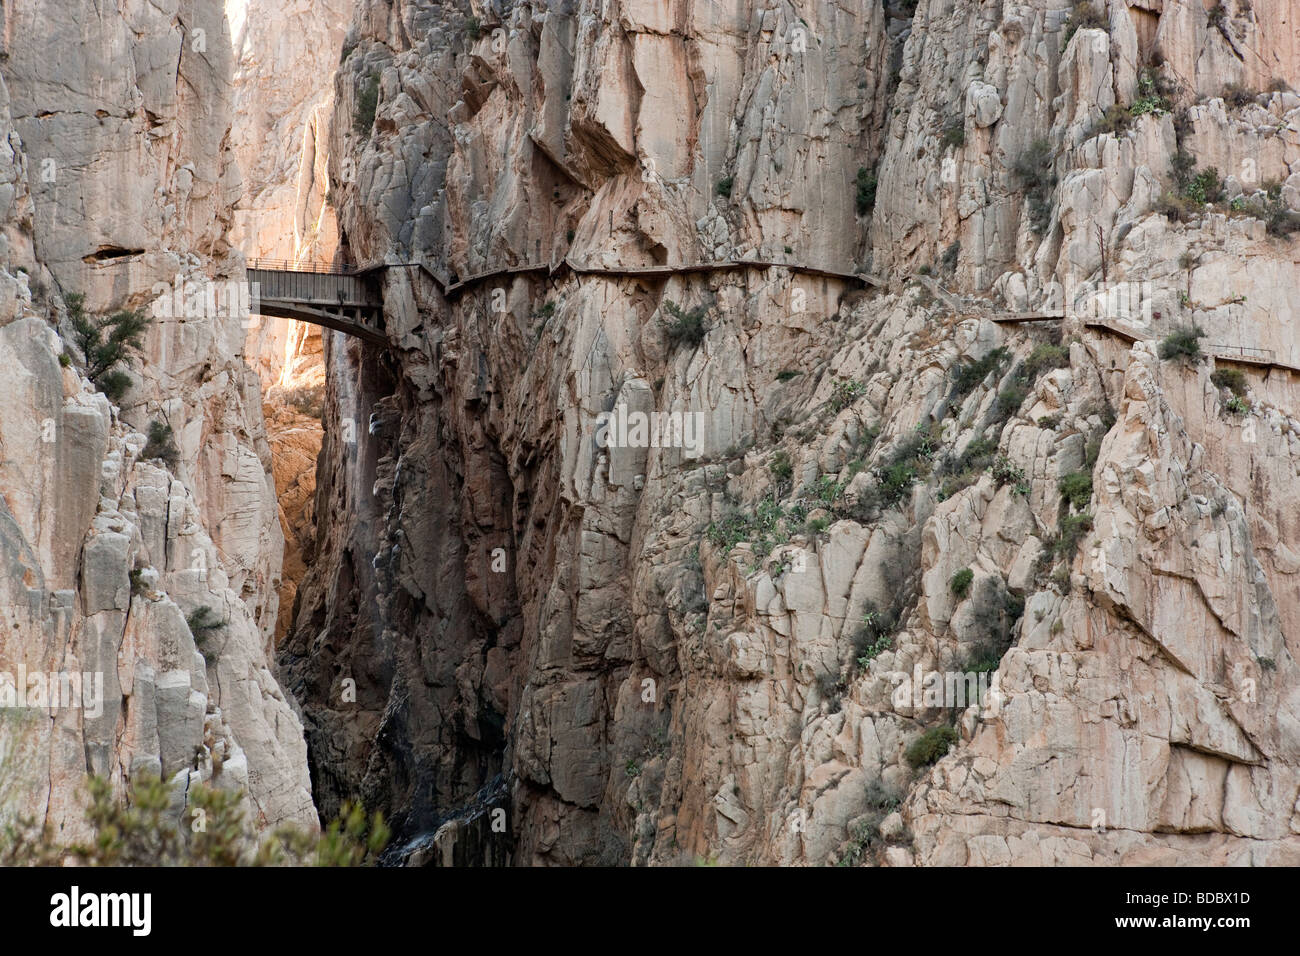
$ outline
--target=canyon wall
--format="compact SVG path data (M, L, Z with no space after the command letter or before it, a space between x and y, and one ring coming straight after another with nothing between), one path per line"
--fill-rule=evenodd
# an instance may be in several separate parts
M408 0L204 4L186 0L109 11L81 0L0 5L0 368L0 533L4 555L0 697L22 673L103 674L102 708L0 709L0 806L81 837L84 773L169 779L178 807L197 780L247 791L255 823L313 822L356 795L395 823L390 862L413 864L1295 864L1300 862L1300 559L1293 495L1300 452L1293 297L1300 275L1300 25L1286 2L1099 1L1088 19L1064 0L789 3L779 0L454 3ZM203 305L243 283L242 254L301 260L383 261L386 347ZM120 398L98 390L76 328L127 308L156 313ZM154 308L179 285L199 298ZM682 423L640 432L642 413Z
M1292 295L1298 269L1287 210L1300 206L1300 67L1287 3L1109 2L1081 29L1065 2L993 3L584 2L475 4L361 0L335 81L329 172L342 240L357 260L384 260L388 349L330 343L314 557L280 661L304 712L316 797L324 813L354 792L389 811L402 838L391 859L413 863L1295 863L1300 860L1300 689L1294 481L1298 459ZM599 441L599 415L613 411L699 414L699 444ZM975 674L994 686L976 705L960 707L910 685L930 672ZM1211 356L1242 348L1262 363L1161 359L1157 342L1195 322ZM1124 337L1078 306L1118 288L1143 290ZM1185 159L1222 177L1224 194L1170 203L1193 180ZM776 264L665 274L654 269L747 259ZM994 321L1056 309L1066 316L1038 324ZM450 281L496 271L449 295ZM550 273L497 271L544 263Z
M338 229L328 182L328 130L332 111L333 75L352 8L351 0L280 0L250 4L244 0L230 0L226 5L234 46L232 149L243 175L243 188L234 205L229 242L249 259L270 259L296 264L332 262L338 252ZM285 543L278 597L280 608L275 630L277 640L288 631L300 579L311 557L316 462L321 442L321 411L325 389L322 332L318 327L284 318L257 317L250 326L245 350L260 378L280 524Z
M103 686L98 706L57 706L4 713L5 813L30 818L69 840L84 836L85 773L102 774L120 791L135 773L162 774L182 806L190 784L202 780L248 793L248 817L260 826L292 821L315 825L301 722L273 675L271 658L282 545L257 377L244 359L243 267L228 238L241 177L231 147L233 59L229 28L220 5L186 1L104 10L97 3L60 1L4 5L0 108L6 155L0 209L5 240L0 249L0 336L7 396L0 422L5 637L0 641L0 670L10 682L20 674L98 674ZM121 397L112 401L91 383L106 381L78 340L78 320L107 331L106 317L133 309L152 317Z

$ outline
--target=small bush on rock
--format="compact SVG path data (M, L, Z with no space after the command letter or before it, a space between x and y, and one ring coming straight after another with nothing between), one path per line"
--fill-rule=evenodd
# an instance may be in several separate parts
M962 568L954 574L950 581L950 591L960 599L964 599L967 595L974 577L973 572L970 568Z
M1183 326L1175 330L1162 341L1159 348L1159 357L1165 360L1176 359L1193 362L1199 361L1202 357L1199 339L1204 336L1203 330L1196 326Z
M141 453L141 458L145 460L160 460L173 469L178 465L180 453L174 441L174 434L171 426L163 422L156 420L150 423L147 435L147 441Z
M928 729L907 748L904 756L909 765L915 769L932 765L944 756L959 739L956 730L951 726L944 725Z

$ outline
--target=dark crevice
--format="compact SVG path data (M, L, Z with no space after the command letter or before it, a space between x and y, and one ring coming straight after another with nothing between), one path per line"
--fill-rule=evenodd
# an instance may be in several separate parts
M83 262L92 263L110 261L143 255L145 251L143 248L131 249L115 246L104 246L93 253L83 257Z

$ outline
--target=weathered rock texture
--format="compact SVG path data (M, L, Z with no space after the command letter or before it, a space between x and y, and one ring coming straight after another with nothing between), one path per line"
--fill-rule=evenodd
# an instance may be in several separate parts
M337 244L337 227L329 196L327 134L332 106L332 77L352 6L349 0L275 0L268 2L233 0L225 5L234 41L234 121L230 140L242 173L244 187L235 205L231 241L249 257L295 260L332 258Z
M282 660L303 706L321 807L358 792L394 814L409 862L668 863L702 857L733 863L1300 863L1300 600L1293 491L1299 456L1296 387L1283 369L1245 368L1248 412L1232 411L1205 364L1159 360L1153 340L1196 321L1212 343L1268 349L1294 365L1295 243L1225 202L1174 223L1156 211L1180 148L1246 198L1271 179L1294 206L1300 153L1300 66L1284 4L1258 0L1212 24L1202 3L1105 4L1110 29L1066 30L1067 3L919 2L914 16L873 3L566 2L460 6L416 0L362 0L336 81L330 175L344 241L357 258L424 263L387 272L387 352L331 342L315 556ZM703 459L673 448L598 448L596 415L614 407L703 414ZM1105 282L1150 282L1153 302L1135 345L1080 321L1073 305ZM613 272L741 257L876 272L891 288L873 292L779 268L648 278ZM905 675L978 669L994 673L1000 695L976 707L943 707L896 691ZM566 257L611 275L497 276L447 301L435 279ZM1151 94L1157 79L1169 102L1097 134L1106 109ZM952 723L958 741L933 767L905 754L922 735ZM1071 304L1065 323L1011 326L990 321L1011 311L1058 307ZM702 340L673 339L666 327L696 305L707 309ZM1057 479L1082 472L1092 496L1069 505ZM1243 107L1217 98L1228 80L1262 91Z
M226 4L234 39L234 118L230 140L243 174L243 190L235 205L230 240L247 257L300 263L332 261L338 252L338 230L328 183L328 128L332 112L333 78L352 6L350 0L280 0L250 4L241 1ZM250 328L247 350L263 384L264 408L285 549L281 577L276 638L286 633L310 548L316 458L321 442L320 408L324 395L323 349L320 328L286 319L260 318Z
M241 282L244 274L227 236L240 178L231 148L231 39L220 5L184 1L107 10L88 2L31 2L5 11L0 120L6 155L0 185L0 346L6 398L0 417L0 484L5 622L0 671L99 672L104 680L103 714L65 707L8 714L5 749L25 762L6 812L35 816L67 835L80 838L82 782L88 769L121 785L142 770L173 781L180 801L188 784L200 778L247 791L257 824L314 820L301 724L273 675L268 650L278 611L276 592L282 546L257 378L243 359L244 322L236 310L160 316L152 323L125 397L115 407L87 381L67 320L66 297L82 293L88 315L150 307L173 283ZM142 459L150 424L170 424L178 454ZM204 610L216 627L199 628L193 615Z

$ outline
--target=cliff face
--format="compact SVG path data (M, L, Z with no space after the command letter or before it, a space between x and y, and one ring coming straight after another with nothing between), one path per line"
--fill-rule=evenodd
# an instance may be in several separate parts
M1107 4L1097 24L1078 29L1064 3L919 2L914 12L875 4L524 3L459 7L415 0L362 0L336 78L330 171L344 240L358 259L423 263L386 272L387 352L331 342L315 556L282 662L303 705L321 807L357 791L395 814L408 862L669 863L698 856L736 863L1295 863L1300 856L1295 479L1298 460L1292 296L1298 274L1284 207L1300 204L1300 67L1285 4L1259 2L1210 18L1200 3ZM699 412L701 447L601 447L600 412ZM1240 347L1269 360L1211 380L1226 362L1161 360L1155 341L1194 322L1211 356ZM977 705L926 696L930 673L993 683ZM1194 172L1216 166L1227 191L1167 210ZM494 275L446 295L447 280L563 259L586 270ZM645 268L739 259L791 264L656 276ZM994 321L1065 306L1066 318L1041 324ZM877 287L810 270L874 272Z
M1292 502L1300 456L1293 293L1300 279L1300 49L1287 3L1097 2L1089 19L1065 2L774 3L635 0L452 4L421 0L136 5L118 12L79 0L0 8L0 607L0 697L21 673L102 675L101 707L52 707L26 720L0 709L0 804L78 837L86 769L122 783L142 769L173 781L178 805L198 779L247 790L256 822L312 821L355 794L396 822L393 862L455 864L913 864L1300 863L1300 519ZM74 319L154 306L160 294L243 283L241 255L327 259L382 260L387 348L204 307L157 313L126 392L114 403L92 385Z
M230 148L232 63L230 34L220 6L185 2L107 11L85 2L37 2L5 10L0 120L6 145L0 212L6 242L0 250L0 335L7 399L0 420L5 629L0 660L4 674L97 674L103 682L100 706L53 707L26 720L6 718L4 749L16 796L6 810L43 820L69 839L81 836L85 772L105 775L119 787L137 771L159 773L174 784L179 804L189 783L202 779L247 791L256 823L315 822L300 721L271 673L268 651L276 617L281 539L257 379L243 359L244 317L230 293L244 278L227 238L241 179ZM72 326L76 293L91 321L127 308L154 315L125 395L115 404L92 386ZM146 440L166 425L168 441Z
M234 205L230 242L247 257L302 263L332 262L338 251L338 229L328 182L328 128L332 111L333 77L352 5L346 0L277 0L252 4L231 1L226 4L234 44L232 148L243 175L243 187ZM286 319L260 317L249 327L246 351L261 380L263 404L281 527L285 545L278 595L277 640L289 629L298 586L311 556L316 461L321 443L321 409L324 397L323 346L319 327Z

